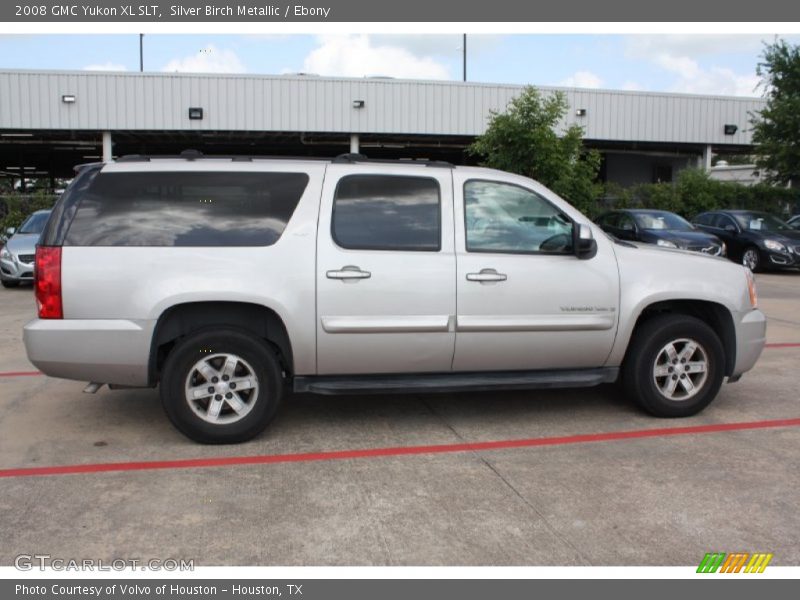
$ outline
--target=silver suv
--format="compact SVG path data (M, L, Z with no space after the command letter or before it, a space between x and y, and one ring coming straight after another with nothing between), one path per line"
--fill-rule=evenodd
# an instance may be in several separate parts
M617 241L554 193L533 180L499 171L422 161L371 161L357 154L330 160L214 158L191 153L169 158L127 156L112 163L85 165L56 205L36 253L36 294L40 316L25 326L24 337L29 359L48 376L90 381L90 387L159 387L165 411L176 427L195 441L214 443L243 441L261 432L274 415L285 391L333 394L457 391L591 386L617 380L641 407L659 417L695 415L716 396L724 379L735 381L754 365L764 346L766 325L749 270L721 258Z

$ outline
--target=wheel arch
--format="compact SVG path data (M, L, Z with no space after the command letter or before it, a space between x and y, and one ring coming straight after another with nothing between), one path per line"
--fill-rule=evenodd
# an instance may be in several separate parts
M736 361L736 332L733 318L728 308L721 304L712 301L692 299L669 299L655 302L646 306L640 313L632 330L628 345L628 349L641 326L654 317L665 314L677 314L691 316L699 319L708 325L718 336L722 344L725 354L725 375L729 376L733 374ZM627 358L628 350L626 350L624 362Z
M148 367L148 383L153 386L160 380L161 370L169 352L178 340L193 332L214 327L230 327L243 330L265 340L276 350L282 368L289 373L293 373L294 362L291 342L286 326L277 312L265 306L253 303L230 301L203 301L177 304L166 309L158 318L152 338Z

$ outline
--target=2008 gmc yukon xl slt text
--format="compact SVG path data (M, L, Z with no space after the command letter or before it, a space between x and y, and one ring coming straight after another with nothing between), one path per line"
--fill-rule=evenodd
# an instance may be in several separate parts
M240 442L260 433L274 415L285 389L323 394L577 387L617 381L641 407L659 417L695 415L716 396L725 377L733 382L754 365L764 346L766 325L749 270L721 258L614 241L561 198L533 180L497 171L432 162L371 161L354 154L331 160L216 158L188 153L176 158L126 157L111 163L84 166L56 205L37 249L35 271L39 317L25 326L24 337L29 359L47 375L117 387L159 386L165 411L176 427L195 441Z

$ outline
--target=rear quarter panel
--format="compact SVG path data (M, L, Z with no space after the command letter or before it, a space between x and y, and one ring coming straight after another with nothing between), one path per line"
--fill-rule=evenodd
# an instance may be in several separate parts
M225 301L253 303L273 309L282 319L291 339L295 369L298 374L314 373L316 369L315 302L315 279L316 231L321 189L325 168L324 164L305 166L300 169L281 164L253 165L231 163L230 170L277 171L303 171L309 174L309 183L281 237L274 245L263 247L84 247L64 246L61 254L64 319L125 319L155 323L164 311L178 304L205 301ZM179 170L208 169L202 161L185 165ZM125 163L117 163L114 170L126 169ZM176 170L175 165L166 164L162 170Z

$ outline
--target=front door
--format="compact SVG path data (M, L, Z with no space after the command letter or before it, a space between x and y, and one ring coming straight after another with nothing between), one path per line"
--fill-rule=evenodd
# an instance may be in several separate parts
M318 374L363 374L450 371L454 351L455 269L451 170L446 168L360 164L356 173L352 165L331 164L327 169L322 197L317 244L317 304Z
M453 367L455 371L496 371L602 367L613 345L618 319L619 293L618 271L611 241L601 234L597 235L598 253L590 259L577 259L572 250L572 222L558 207L559 200L548 191L521 177L513 182L489 178L473 179L456 171L454 178L457 268L456 348Z

